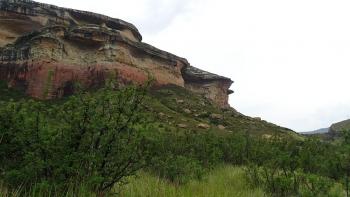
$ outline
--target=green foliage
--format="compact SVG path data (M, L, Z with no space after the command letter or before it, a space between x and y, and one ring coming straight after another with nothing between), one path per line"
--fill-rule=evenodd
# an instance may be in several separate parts
M306 175L302 175L301 179L303 188L302 186L300 193L302 196L309 197L318 196L322 197L322 196L326 197L327 196L331 196L331 190L333 186L334 188L335 182L325 177L318 176L316 175L308 174Z
M204 197L210 197L214 196L223 197L261 197L266 196L262 190L249 188L244 178L244 173L242 168L231 166L220 166L208 174L200 181L192 180L186 184L179 185L175 185L165 180L163 180L144 172L139 172L137 176L128 178L128 184L120 187L116 187L111 191L120 191L120 196L127 197L176 197L180 196L187 197L199 196ZM23 196L47 197L47 196L56 197L96 197L96 195L90 192L86 185L79 184L77 185L69 185L67 190L65 193L51 192L50 195L36 186L33 187L31 191L24 193ZM11 192L2 187L0 183L0 197L19 197L19 191L15 191ZM55 191L55 187L50 187L50 190Z
M33 183L32 187L28 189L23 189L25 188L20 187L14 190L10 190L2 185L0 183L0 197L20 197L24 196L41 197L48 197L46 196L55 197L96 197L96 193L90 191L92 190L88 188L88 186L81 183L80 184L66 183L66 187L64 191L62 191L62 188L58 188L57 186L49 184L35 183Z
M12 99L14 100L18 100L24 98L25 96L23 92L25 92L19 88L9 88L7 83L5 81L1 81L0 79L0 101L8 101Z
M280 169L275 169L264 167L258 167L253 165L246 168L246 174L247 180L252 186L257 187L263 187L264 190L272 196L280 197L297 196L309 197L320 196L341 196L339 193L337 194L331 190L337 185L335 181L328 178L317 175L311 174L305 174L299 171L291 172L290 171L286 172Z
M346 196L349 197L350 195L350 130L344 130L343 133L343 139L341 143L342 147L340 155L341 159L340 158L341 164L341 169L344 176L345 181L344 182L346 192Z
M205 171L212 168L219 163L222 156L222 152L219 148L219 138L211 133L203 133L188 132L184 133L161 133L151 136L150 139L151 148L150 149L152 157L150 161L149 170L163 178L166 178L175 183L183 184L194 178L200 179Z
M334 174L335 169L332 167L339 167L339 164L335 165L329 165L334 163L334 158L338 158L336 149L330 149L327 145L319 141L312 139L304 141L296 141L286 140L282 138L273 138L264 141L258 145L260 151L253 153L252 155L254 159L248 160L249 164L246 170L246 176L249 183L254 187L262 187L269 195L281 197L286 196L343 196L340 194L335 194L332 191L336 184L336 179L339 180L343 175L343 173ZM330 178L335 175L334 179ZM262 158L260 160L256 158Z
M251 186L262 189L271 196L341 196L342 186L338 186L338 195L333 192L336 182L343 184L346 191L349 183L350 155L349 137L345 135L341 144L333 144L314 139L305 139L295 138L286 130L265 122L246 117L231 110L222 110L208 104L206 100L177 87L152 91L152 95L144 93L147 89L133 86L118 88L114 83L94 92L81 92L58 102L39 102L30 100L8 101L0 103L0 180L4 181L5 187L16 192L49 195L56 193L70 192L77 195L86 190L92 191L101 195L108 193L114 185L120 185L131 179L125 179L143 168L145 172L161 178L161 182L174 185L179 188L197 181L206 181L207 174L221 164L248 166L243 174ZM199 123L210 124L211 129L197 129ZM218 124L223 125L230 131L217 129ZM184 122L186 126L180 128L175 126ZM219 114L221 118L213 118L213 114ZM189 109L190 113L184 114L184 109Z
M165 178L174 183L179 184L183 184L189 182L190 180L197 179L201 179L203 175L203 167L199 164L197 160L188 157L171 155L173 156L168 156L164 158L166 160L158 160L152 168L157 173L159 177L161 177Z
M246 151L243 150L245 150L247 146L247 142L245 138L242 134L238 133L236 134L231 134L221 138L219 146L222 151L222 158L223 162L237 165L241 165L245 163L246 161Z
M59 189L65 188L67 183L86 183L92 191L102 194L107 192L116 184L122 184L125 177L132 175L145 165L147 156L144 151L143 134L146 130L146 117L141 111L141 106L146 88L133 86L116 89L113 83L95 93L82 92L68 98L63 104L47 105L41 102L27 101L1 103L0 112L0 178L11 188L23 187L24 189L31 188L34 184L42 190L53 184Z

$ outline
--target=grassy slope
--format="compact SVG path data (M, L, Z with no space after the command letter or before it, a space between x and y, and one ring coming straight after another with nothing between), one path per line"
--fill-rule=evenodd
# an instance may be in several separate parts
M211 104L208 100L203 97L188 91L184 88L173 86L170 86L160 89L152 91L152 96L146 102L149 109L159 122L175 129L190 130L198 131L204 129L198 129L198 124L203 123L210 125L210 129L219 133L240 132L245 132L247 131L252 134L269 136L270 135L279 134L285 136L290 136L302 139L302 137L289 129L281 127L265 121L245 116L234 110L233 108L229 109L223 109ZM218 119L211 117L213 115L220 115L223 117ZM187 128L179 128L178 124L185 124ZM225 129L219 129L219 125L225 126Z
M168 86L156 90L152 90L150 95L145 99L145 103L149 116L154 120L154 126L160 130L175 131L183 130L202 131L209 129L199 129L198 124L204 123L210 126L209 130L225 134L231 132L247 132L257 135L266 135L268 136L278 134L285 136L290 136L302 139L301 136L290 130L262 120L252 118L241 114L233 109L222 109L212 104L202 96L193 93L183 88L175 86ZM7 101L11 99L18 100L22 98L27 98L21 90L8 89L6 83L0 81L0 101ZM219 115L223 118L213 118L212 115ZM225 129L219 129L219 125L225 126ZM179 124L185 125L185 128L180 128ZM54 101L55 103L62 102L62 100Z
M193 181L185 185L176 186L158 178L150 176L142 172L138 178L133 178L129 184L122 188L122 195L120 196L127 197L199 197L261 197L265 195L261 190L249 188L244 179L244 172L242 168L226 166L215 170L201 181Z

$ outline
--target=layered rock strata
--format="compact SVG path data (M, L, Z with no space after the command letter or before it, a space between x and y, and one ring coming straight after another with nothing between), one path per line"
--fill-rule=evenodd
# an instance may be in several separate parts
M187 60L142 42L142 36L134 25L121 20L93 13L57 7L28 0L0 0L0 80L7 81L10 87L20 86L25 89L26 94L35 98L44 99L58 98L74 93L73 83L78 82L88 88L100 87L108 76L116 76L117 80L123 83L137 82L142 83L150 77L154 78L156 86L171 84L187 88L195 92L202 94L215 103L223 107L228 107L228 100L229 88L232 83L230 79L196 69L189 64Z
M192 66L187 66L183 72L183 77L185 81L185 87L190 90L194 92L202 94L209 99L213 101L219 105L225 107L229 107L228 99L229 95L234 92L229 89L233 82L228 78L224 77L196 68Z

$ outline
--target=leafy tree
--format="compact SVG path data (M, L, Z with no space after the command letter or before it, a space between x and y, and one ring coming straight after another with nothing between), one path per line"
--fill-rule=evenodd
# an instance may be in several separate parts
M0 163L1 174L6 181L10 184L29 184L34 180L40 181L50 176L49 168L50 170L49 161L52 157L50 144L52 135L49 129L48 123L45 114L46 108L44 104L33 101L22 101L17 103L12 101L7 104L1 103L0 112L0 136L1 141L0 146Z
M142 111L142 102L146 93L147 87L135 86L117 87L115 83L109 81L107 86L93 93L89 92L80 92L68 98L61 104L47 105L41 102L29 101L2 103L0 109L0 166L1 178L7 183L15 187L21 185L29 187L35 183L44 184L48 183L63 186L69 182L86 183L101 196L106 195L115 184L122 184L126 177L132 175L138 170L146 165L147 154L143 136L147 129L147 118Z

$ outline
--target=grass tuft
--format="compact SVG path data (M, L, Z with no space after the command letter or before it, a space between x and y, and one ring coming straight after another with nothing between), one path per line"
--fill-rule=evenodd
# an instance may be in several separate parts
M130 179L130 183L122 188L121 196L126 197L165 197L163 196L172 197L261 197L266 196L262 190L250 188L246 182L244 176L244 172L242 168L231 166L224 166L226 167L221 167L214 170L201 181L194 180L184 185L175 185L165 180L149 175L146 173L140 173L138 177Z

